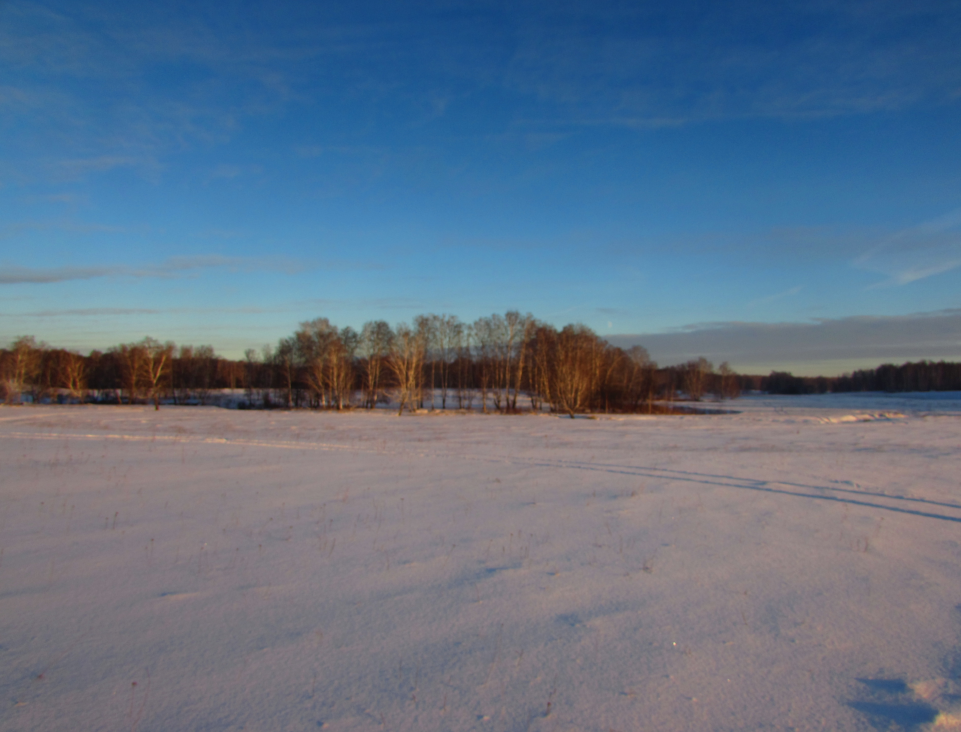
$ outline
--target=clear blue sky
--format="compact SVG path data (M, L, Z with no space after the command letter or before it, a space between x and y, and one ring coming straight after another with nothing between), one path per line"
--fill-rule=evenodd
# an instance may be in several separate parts
M699 353L746 371L834 372L894 360L961 357L961 4L954 2L392 2L113 2L0 0L0 344L22 334L83 351L151 337L213 347L232 357L291 333L301 321L324 315L341 326L446 312L467 320L515 308L556 324L581 321L617 343L641 342L664 365Z

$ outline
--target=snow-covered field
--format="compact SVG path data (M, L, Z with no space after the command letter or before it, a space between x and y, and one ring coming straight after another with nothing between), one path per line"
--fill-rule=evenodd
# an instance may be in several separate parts
M961 398L854 396L738 399L733 415L577 420L537 417L241 412L212 408L28 407L0 410L0 730L526 730L961 729Z

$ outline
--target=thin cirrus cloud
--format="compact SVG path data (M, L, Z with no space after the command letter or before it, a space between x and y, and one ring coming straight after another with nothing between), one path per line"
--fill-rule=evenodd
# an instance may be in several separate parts
M124 233L129 231L128 227L101 224L64 221L20 221L10 223L0 227L0 240L14 237L26 231L44 231L57 230L65 232L82 234L91 233ZM64 200L71 201L69 195Z
M78 280L88 280L100 278L173 278L192 271L207 269L225 269L233 271L271 271L294 274L314 269L318 264L283 258L249 258L209 255L197 256L172 257L160 263L136 267L124 265L85 267L66 266L62 267L38 268L10 265L0 267L0 285L37 284L47 284ZM324 265L345 267L366 265L352 265L346 262L332 262Z
M749 308L752 308L761 305L766 305L783 299L792 297L798 294L803 290L802 286L796 286L778 293L753 300L747 304Z
M136 308L81 308L79 309L45 310L22 313L17 313L16 317L42 318L63 317L94 317L156 315L162 314L164 311L154 309Z
M251 315L288 312L292 309L288 307L267 308L261 307L241 307L239 308L179 308L157 309L135 308L99 308L51 309L19 313L5 313L8 317L45 318L83 318L90 317L95 318L158 315L237 314Z
M59 180L72 180L118 168L139 168L155 175L163 169L158 158L191 142L224 141L242 108L252 105L248 95L233 99L232 92L214 95L205 81L210 75L230 67L229 44L218 43L213 33L196 22L185 22L174 17L154 17L137 23L141 13L113 13L103 8L22 2L6 5L0 17L0 59L10 72L0 90L0 112L13 121L21 117L29 121L20 138L43 141L41 160L47 175ZM164 90L143 79L158 66L173 62L193 64L203 71ZM234 57L230 88L242 87L259 74L248 72ZM72 156L57 156L57 146L49 146L50 139L60 140Z
M186 315L266 315L292 313L302 313L305 308L320 308L324 311L354 311L358 308L372 308L377 310L422 311L428 306L424 301L411 298L391 298L345 299L312 299L291 302L272 307L256 306L226 307L123 308L119 307L47 309L22 312L0 312L0 317L14 318L67 320L90 318L96 320L111 318L123 319L132 317L159 316L164 317Z
M144 163L143 159L135 156L104 155L91 158L68 159L59 161L55 164L67 175L76 176L93 171L102 172L121 167L135 167Z
M848 265L860 271L881 275L882 279L868 287L873 288L905 285L961 267L961 209L957 209L915 225L899 229L880 227L780 227L754 232L714 232L709 236L675 237L665 241L661 247L686 256L716 256L721 254L730 260L733 256L742 262L756 261L760 258L792 266L833 263ZM786 290L751 300L747 306L754 307L795 296L802 292L802 286L795 286Z
M710 119L758 117L819 117L897 109L928 99L951 99L961 73L958 65L944 62L956 56L951 27L956 27L956 18L934 25L929 7L910 8L876 1L868 13L863 4L808 3L769 12L754 4L729 4L698 8L703 20L693 34L689 25L672 25L671 14L639 3L601 16L596 28L573 21L577 9L563 6L530 24L512 60L509 81L518 91L557 103L574 111L573 119L584 124L617 124L640 127L669 126ZM904 27L924 28L925 43L919 44L911 33L900 32Z
M365 309L370 308L381 310L426 310L433 306L430 301L415 298L403 297L373 297L371 298L339 299L317 298L296 301L293 305L299 308L305 307L355 311L361 308Z
M699 24L680 22L695 10L682 4L671 11L656 3L586 10L584 3L522 3L508 14L497 4L478 3L459 13L442 15L416 2L401 13L386 3L378 12L316 12L284 3L276 14L260 17L251 8L176 14L156 7L134 14L87 7L23 2L10 6L0 27L0 58L19 72L0 95L14 109L30 103L33 117L50 120L89 140L102 153L63 162L64 171L78 175L108 168L158 164L152 156L195 142L229 139L242 119L317 101L318 88L329 102L363 99L366 109L388 108L413 124L458 114L473 114L473 96L495 92L507 111L480 134L500 133L514 125L556 135L565 125L648 127L671 126L713 119L832 116L903 108L920 102L950 99L961 82L961 67L954 63L957 22L953 15L930 13L930 3L807 3L769 13L748 2L696 8ZM164 87L144 83L145 74L171 64L191 67L191 74L169 76ZM895 32L907 27L922 28L926 42L918 43L916 34ZM143 149L135 156L116 151ZM51 112L38 115L37 104Z
M885 279L874 287L905 285L961 267L961 209L957 209L944 215L915 226L897 232L883 239L854 260L854 267L884 275Z
M633 314L631 310L622 308L608 307L598 307L593 309L595 313L606 316L612 316L629 317Z

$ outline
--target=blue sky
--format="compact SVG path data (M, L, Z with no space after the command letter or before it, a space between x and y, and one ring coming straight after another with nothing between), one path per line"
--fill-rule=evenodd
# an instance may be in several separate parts
M955 2L272 2L0 2L0 344L22 334L83 351L151 337L209 345L231 357L291 333L301 321L321 316L355 328L371 318L399 322L420 313L454 313L464 320L516 308L553 323L583 322L618 344L642 343L662 365L702 354L748 372L782 367L800 373L834 373L891 360L961 357L961 43L961 7Z

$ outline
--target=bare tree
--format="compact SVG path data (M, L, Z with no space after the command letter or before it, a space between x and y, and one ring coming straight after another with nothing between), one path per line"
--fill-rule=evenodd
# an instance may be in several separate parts
M62 351L58 362L59 382L72 398L80 398L86 388L86 360L78 353L67 351Z
M565 413L573 418L577 414L601 406L608 411L611 407L612 394L618 409L623 398L616 374L625 368L626 357L623 352L610 346L585 325L567 325L560 332L548 324L535 327L529 346L531 355L529 359L532 397L546 401L554 412Z
M42 352L44 348L43 344L38 345L33 336L21 336L12 343L3 360L3 383L7 403L20 403L22 399L22 394L28 386L32 386L39 372Z
M482 411L487 414L489 397L493 398L495 408L499 410L501 406L501 396L498 377L503 373L499 367L499 345L502 340L502 318L495 314L491 316L479 318L473 325L473 330L475 341L475 347L473 351L474 361L480 394Z
M171 341L163 344L150 337L145 337L141 342L121 345L113 350L121 367L121 389L127 392L127 402L132 404L141 392L145 393L147 399L154 401L155 409L159 409L159 399L164 389L168 386L172 369L172 363L175 346Z
M279 373L282 385L285 404L287 409L291 409L293 405L294 382L296 377L296 340L292 337L280 340L273 354L273 362Z
M527 361L526 354L537 323L531 314L522 315L516 311L510 311L505 314L504 320L505 326L504 363L509 402L509 408L512 412L517 410L517 398L523 382L525 368Z
M402 414L405 407L413 411L418 403L421 386L422 367L425 349L423 332L406 324L402 323L395 328L389 365L397 384L399 408L398 415Z
M705 393L708 377L713 371L713 365L704 357L698 358L700 359L688 361L684 366L682 370L682 377L683 387L689 398L695 401L700 401Z
M611 411L612 399L619 403L622 398L617 382L617 374L624 369L625 354L621 349L613 347L602 339L594 335L591 352L592 366L592 377L591 386L592 396L591 407L592 411L602 411L606 413Z
M349 407L355 380L354 361L359 345L359 335L351 328L347 326L340 331L337 338L331 342L331 351L329 360L328 383L330 392L338 410Z
M432 411L435 407L434 398L435 375L437 362L435 357L437 341L437 333L439 316L432 314L415 316L414 324L420 341L424 350L423 367L429 371L429 377L426 372L421 379L426 382L430 397ZM424 389L419 392L419 407L424 408Z
M368 409L374 409L384 389L384 371L386 362L390 355L394 335L388 323L384 321L370 321L364 324L360 337L359 351L364 361L363 387L364 395L364 406Z
M175 402L179 404L185 403L193 396L196 377L196 363L193 346L182 344L172 366L172 386Z
M194 399L201 405L207 404L210 398L210 394L217 379L218 363L213 347L208 345L195 347L190 345L184 345L179 348L176 357L172 359L171 375L172 389L176 402L182 404Z
M474 342L474 328L468 324L464 324L456 333L457 338L455 348L456 355L454 365L456 384L456 396L459 409L471 410L475 393L474 388L474 362L472 350Z
M435 389L439 388L442 409L446 409L448 395L452 380L452 367L458 356L458 348L464 337L464 325L453 315L442 315L431 314L424 316L418 316L415 320L416 327L424 341L426 350L425 367L429 372L429 376L425 374L430 393L431 409L435 408Z
M435 320L433 331L435 339L434 344L434 357L437 361L439 369L439 381L441 400L441 408L446 410L448 392L451 385L451 373L452 367L458 356L458 352L464 338L464 324L459 321L456 316L446 315L434 316Z
M624 385L625 407L632 412L640 411L643 403L648 414L653 411L653 403L656 391L656 364L652 362L648 353L643 347L635 345L625 352L624 369Z
M245 376L246 366L244 362L218 358L216 361L216 381L231 390L242 388L245 382Z
M741 393L741 388L737 373L730 367L729 363L725 361L719 366L719 386L720 396L725 399L731 399L739 397Z
M579 412L585 411L590 404L594 382L594 354L597 338L590 329L582 325L568 325L558 333L554 370L556 403L558 410L566 413L572 418Z
M474 324L477 347L475 353L484 411L486 412L488 393L495 407L498 411L512 411L517 409L517 398L522 386L527 362L526 352L536 328L536 322L530 314L523 316L516 311L509 311L503 316L496 314L478 319Z
M258 384L260 355L255 348L247 348L244 353L245 356L243 378L247 405L250 409L254 407L254 391Z
M147 337L140 343L143 353L142 367L143 371L143 380L148 392L148 399L152 398L155 406L155 410L159 410L159 402L161 394L168 382L171 372L171 365L175 344L169 341L163 344L153 338Z
M142 384L143 362L145 355L143 346L140 342L131 344L122 344L111 350L115 355L116 359L120 366L120 381L118 393L118 402L122 400L122 394L126 391L127 403L132 405L139 395Z
M557 350L557 330L552 326L544 324L536 327L528 353L530 354L529 380L532 386L532 396L536 395L535 399L545 401L553 409L556 403L556 398L554 394L554 360Z
M120 358L119 349L112 349L104 353L93 350L87 358L88 385L94 392L99 402L109 398L120 404L122 403L122 395L121 388L124 382L124 368Z
M295 336L298 354L305 368L307 384L323 406L340 410L349 405L354 379L353 363L360 341L358 334L348 327L340 331L325 318L319 318L302 324Z
M314 320L302 323L295 336L300 359L304 366L306 379L308 387L316 399L318 406L330 406L332 400L328 386L328 362L331 357L332 342L336 340L338 335L337 329L325 318L319 318Z
M194 383L195 395L201 405L205 405L209 402L211 394L217 379L218 365L218 359L212 346L206 345L197 347L194 353L195 367L195 379Z

